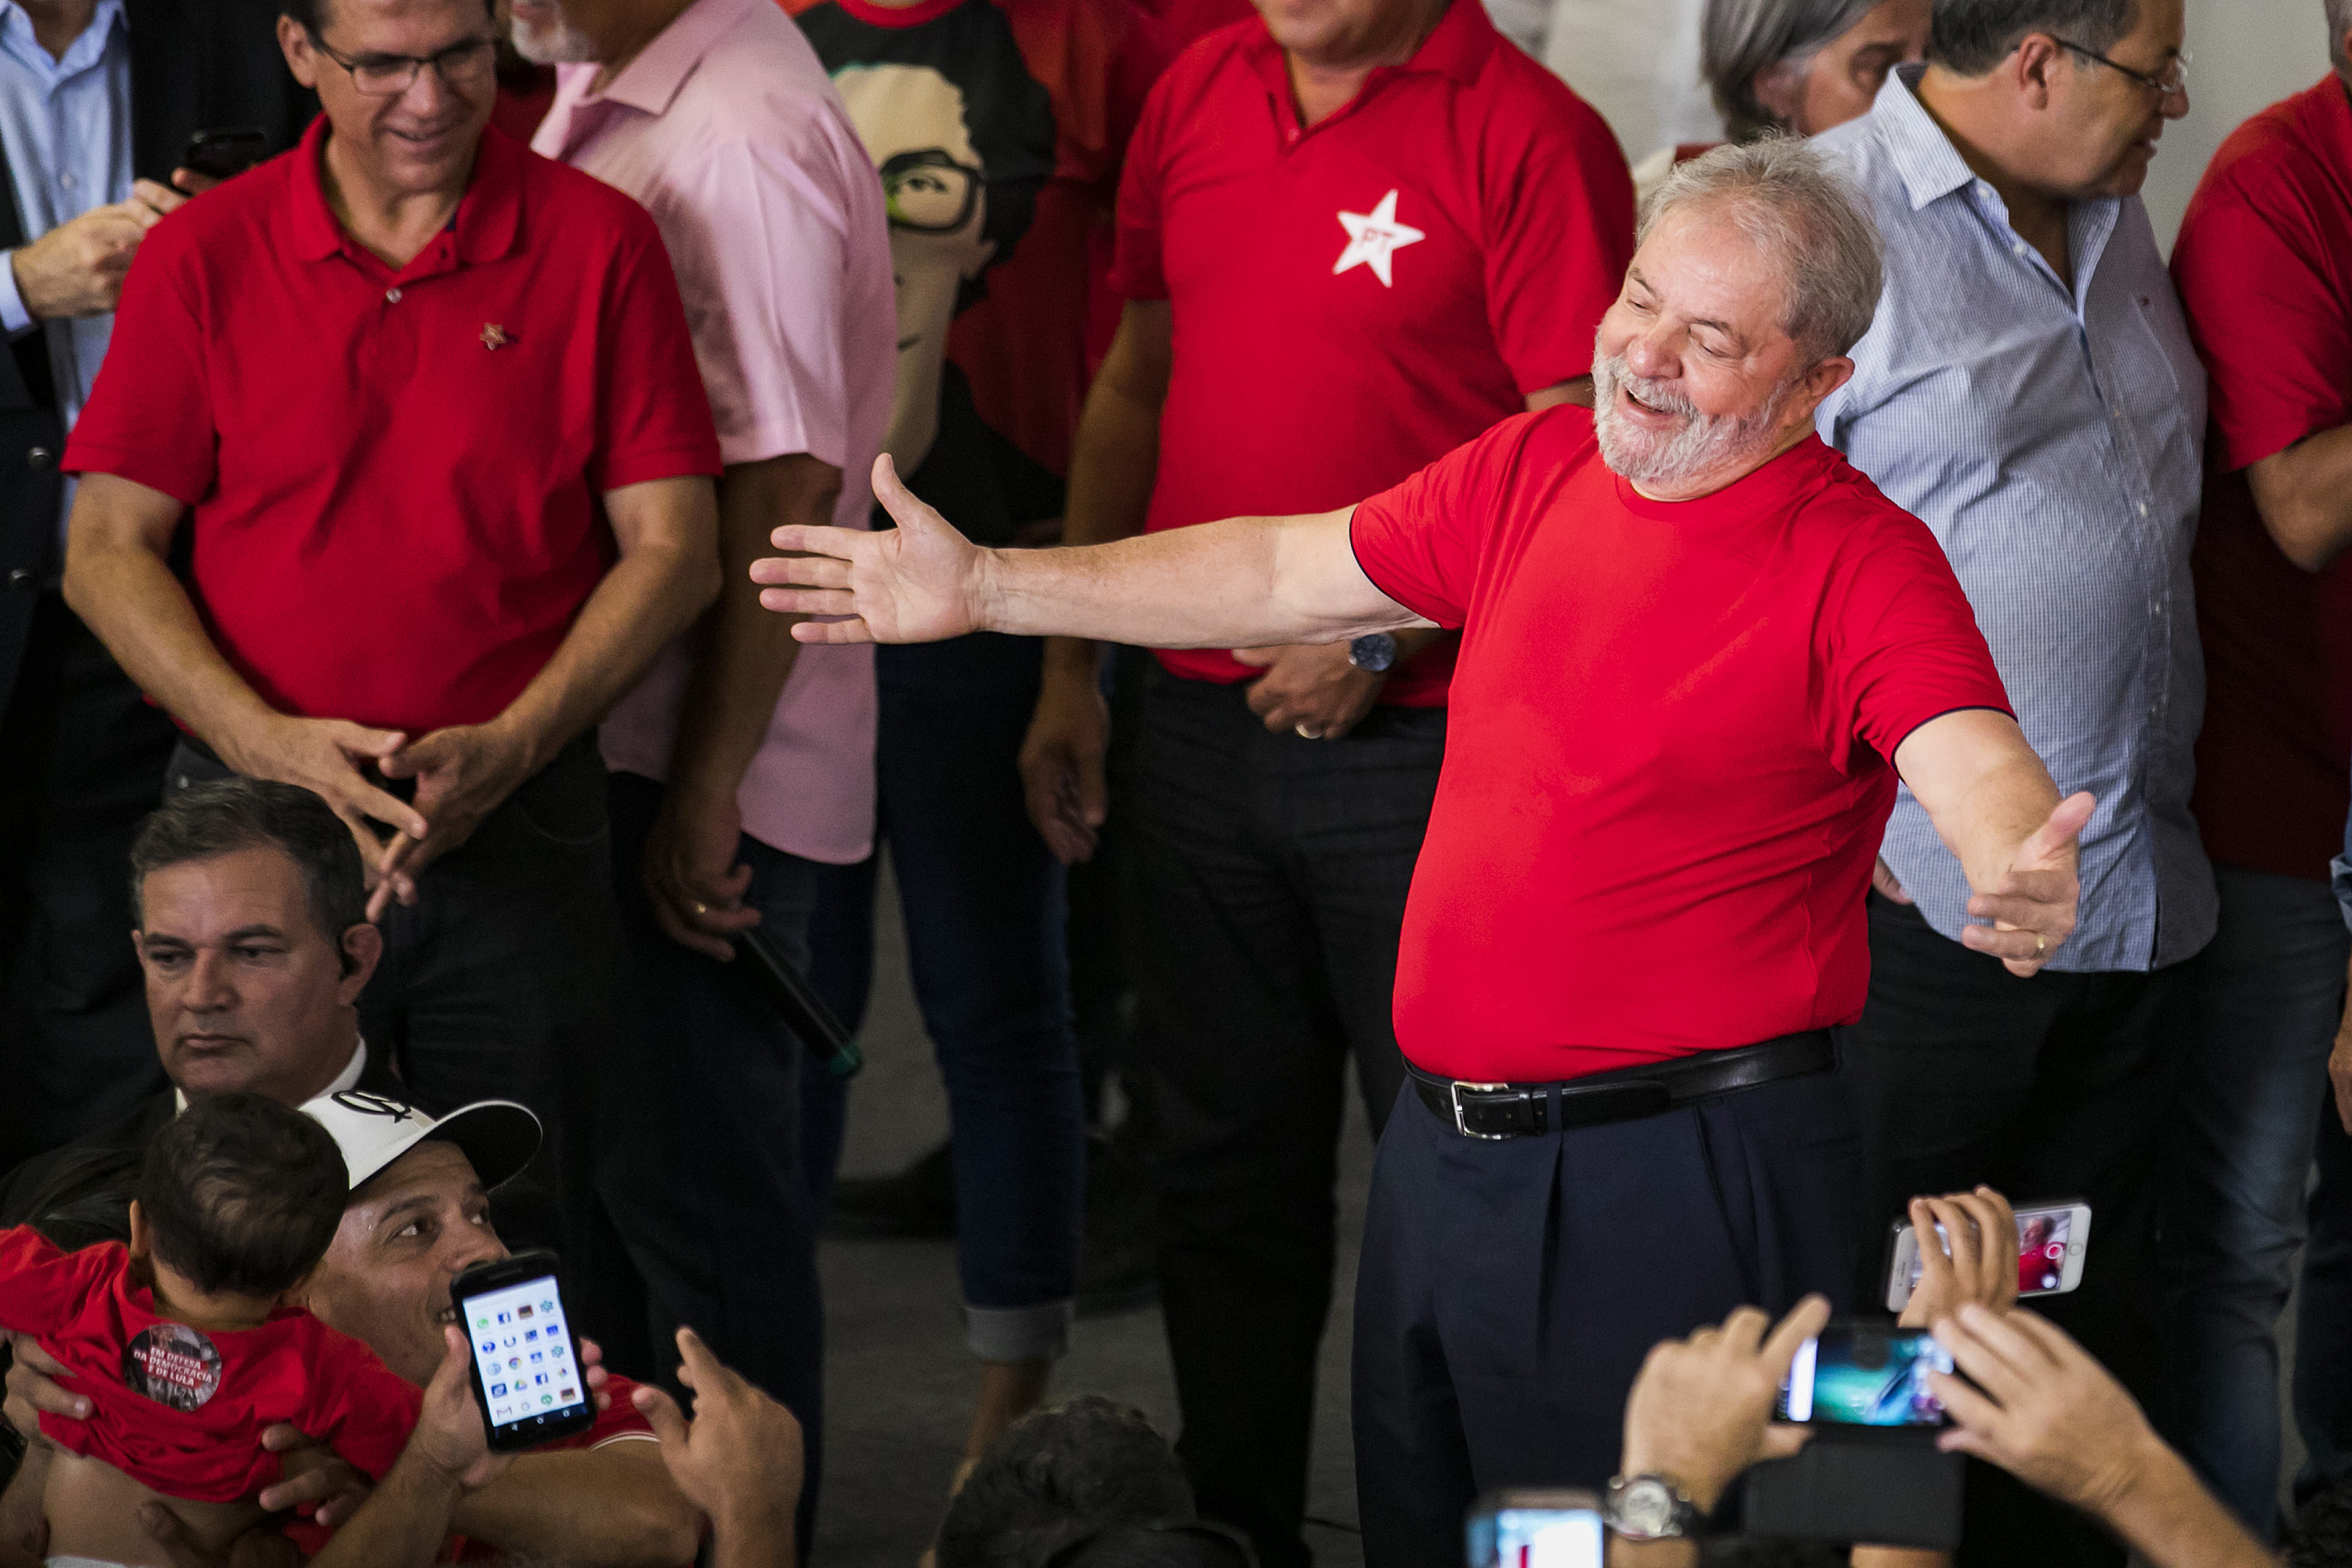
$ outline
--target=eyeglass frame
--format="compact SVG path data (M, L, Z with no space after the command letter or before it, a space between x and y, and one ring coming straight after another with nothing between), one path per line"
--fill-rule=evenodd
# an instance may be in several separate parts
M2174 56L2171 69L2177 79L2169 85L2160 78L2125 65L2097 51L2053 35L2052 41L2063 48L2111 68L2166 99L2178 95L2186 98L2192 55L2184 49Z
M886 159L877 171L889 203L895 206L896 198L889 191L890 177L925 170L950 170L966 177L966 188L955 220L945 224L922 224L900 216L894 209L887 216L888 226L913 233L953 234L969 224L987 182L985 170L961 163L941 148L928 148L903 151Z
M430 56L388 54L350 57L327 43L318 33L306 27L304 31L311 46L352 77L353 90L373 98L399 98L413 88L425 68L430 67L436 72L445 86L453 85L447 63L451 57L469 51L487 51L487 61L494 74L497 41L494 37L478 37L456 43ZM358 73L362 67L373 68L404 64L410 68L406 79L391 91L375 91L359 87Z

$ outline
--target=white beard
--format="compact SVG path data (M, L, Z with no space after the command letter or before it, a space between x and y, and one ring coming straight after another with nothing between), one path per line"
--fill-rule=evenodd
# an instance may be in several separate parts
M594 42L563 18L559 6L557 18L551 25L534 26L516 17L511 27L511 40L518 53L531 63L543 66L592 62L596 58Z
M1706 416L1667 384L1633 375L1622 357L1596 354L1593 370L1595 395L1595 431L1603 462L1614 472L1633 482L1654 488L1678 487L1715 471L1742 471L1774 443L1780 401L1787 387L1777 389L1762 408L1748 416ZM1659 437L1633 426L1618 409L1618 394L1628 389L1647 406L1683 416L1683 427L1670 436Z

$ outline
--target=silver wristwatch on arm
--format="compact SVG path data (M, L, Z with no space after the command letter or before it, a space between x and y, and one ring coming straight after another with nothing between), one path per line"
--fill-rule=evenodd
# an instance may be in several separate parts
M1612 1479L1607 1486L1602 1517L1608 1529L1624 1541L1642 1542L1677 1539L1696 1534L1706 1516L1673 1479L1654 1473Z
M1384 632L1377 632L1351 639L1349 650L1349 663L1356 668L1371 673L1387 673L1397 660L1398 646L1393 635Z

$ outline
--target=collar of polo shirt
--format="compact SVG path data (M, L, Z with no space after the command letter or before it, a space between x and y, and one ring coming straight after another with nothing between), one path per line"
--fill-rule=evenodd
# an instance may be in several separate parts
M415 278L497 260L514 252L521 232L521 174L528 150L491 126L484 129L467 184L444 237L426 246L398 275ZM320 166L330 123L322 113L307 130L296 155L297 198L290 205L291 252L307 260L324 260L345 255L373 269L383 270L384 266L351 237L335 216L324 187Z

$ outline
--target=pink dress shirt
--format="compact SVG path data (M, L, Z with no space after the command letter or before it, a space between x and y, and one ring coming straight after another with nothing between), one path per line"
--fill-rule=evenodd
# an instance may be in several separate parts
M897 355L894 289L884 199L875 170L810 45L773 0L697 0L599 92L591 92L596 65L560 67L556 99L531 145L636 197L656 220L677 273L725 462L737 465L803 451L842 468L845 481L834 521L843 528L869 526L871 467L888 428ZM769 846L820 862L851 863L869 854L874 837L876 694L870 647L803 647L739 797L746 833ZM690 660L684 640L670 647L602 728L607 766L666 780Z

